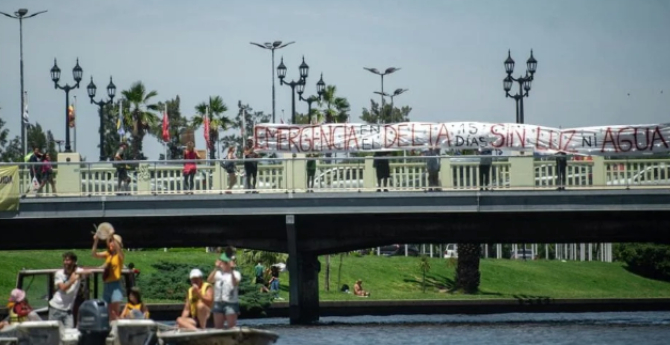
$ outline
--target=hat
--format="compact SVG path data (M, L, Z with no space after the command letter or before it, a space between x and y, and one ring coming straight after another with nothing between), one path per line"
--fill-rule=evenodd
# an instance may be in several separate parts
M231 257L230 259L226 254L227 253L222 253L219 258L219 260L223 261L224 262L229 262L231 261Z
M202 278L203 276L203 274L201 270L197 268L193 268L195 269L192 269L189 275L190 280L191 279L198 278Z
M118 243L122 250L123 246L122 237L120 235L116 234L115 235L114 233L113 238L117 243L118 241Z
M26 294L23 290L19 289L13 289L11 292L9 300L11 302L17 303L21 302L25 299L26 295Z
M104 223L99 224L96 229L96 237L101 240L107 240L115 231L112 225L111 224L107 222L102 222Z
M247 136L247 140L253 140L253 136L249 136L248 138Z

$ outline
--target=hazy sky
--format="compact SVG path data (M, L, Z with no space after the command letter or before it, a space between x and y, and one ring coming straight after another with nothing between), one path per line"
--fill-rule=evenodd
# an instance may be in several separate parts
M181 96L183 114L192 115L194 106L211 95L221 95L234 116L238 99L256 109L271 113L271 53L250 45L250 41L261 42L277 40L298 42L278 52L276 64L283 54L290 78L296 78L302 54L311 68L306 91L313 95L319 72L327 83L337 85L339 95L349 98L352 122L358 120L363 107L368 107L370 98L379 99L380 79L362 68L402 67L399 71L385 79L385 90L408 87L409 91L396 99L397 106L411 105L413 121L461 121L514 122L514 101L505 98L501 80L505 77L503 63L510 48L516 63L515 77L523 72L531 47L539 65L530 97L524 101L526 123L568 127L593 125L668 122L670 113L670 0L458 0L371 0L305 1L127 0L105 1L77 0L2 0L0 11L12 13L21 7L49 12L24 21L25 87L29 94L30 119L53 131L57 139L64 139L64 92L55 90L48 74L56 56L64 82L73 83L71 70L78 56L85 75L80 89L72 93L78 97L78 149L89 161L98 159L97 106L89 104L85 88L92 74L101 97L111 74L120 91L139 79L159 94L156 101ZM13 135L17 134L20 112L19 50L19 21L0 16L0 117L6 120ZM277 117L291 117L290 88L277 86ZM155 160L163 148L155 138L145 138L145 154ZM197 146L204 147L201 130L196 136ZM299 102L297 110L305 113L308 104Z

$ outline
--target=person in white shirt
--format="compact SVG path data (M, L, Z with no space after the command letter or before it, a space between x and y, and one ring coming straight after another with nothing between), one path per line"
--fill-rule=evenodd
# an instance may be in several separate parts
M54 279L54 283L56 290L52 298L49 302L49 310L48 319L51 320L61 321L66 328L74 328L73 309L80 285L80 277L88 273L82 269L77 267L77 255L71 252L67 252L63 254L63 269L56 271Z
M238 297L239 289L239 284L241 280L241 275L235 268L235 261L229 257L226 253L223 253L215 263L215 268L208 277L208 281L214 285L214 306L212 310L215 328L223 329L226 322L228 328L232 328L236 326L237 319L239 312L239 301Z

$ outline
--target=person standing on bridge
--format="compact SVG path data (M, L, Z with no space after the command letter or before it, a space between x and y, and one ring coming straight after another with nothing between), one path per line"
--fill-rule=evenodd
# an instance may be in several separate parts
M237 158L235 152L236 146L230 146L227 151L226 157L226 161L224 165L224 168L228 174L228 189L225 194L231 194L233 188L237 181L236 170L236 160Z
M256 188L258 169L258 161L248 161L244 160L245 180L245 185L246 193L258 193L254 191ZM245 159L256 159L261 157L254 149L254 143L252 137L248 137L244 149L243 153Z
M489 190L490 183L490 179L492 163L492 150L480 147L479 150L479 155L481 156L480 160L479 169L479 177L480 191Z
M194 184L194 178L197 169L195 161L185 162L183 171L184 181L184 185L183 190L188 194L193 194ZM183 155L185 160L191 160L202 159L195 150L194 147L194 143L191 141L187 143L187 147Z
M130 178L128 174L129 166L124 163L116 163L117 175L118 176L117 191L129 191ZM113 160L120 161L125 161L129 160L127 151L128 149L128 143L124 141L120 143L120 146L115 155Z
M122 274L122 269L124 265L124 257L122 239L119 235L113 233L114 229L111 229L109 237L106 239L107 243L107 251L97 252L99 239L95 234L92 250L92 256L95 258L105 259L105 263L103 267L103 280L104 284L103 291L103 300L108 303L109 321L117 320L119 317L121 303L124 297L121 282Z
M390 153L382 152L377 151L374 155L373 167L375 168L378 185L377 192L381 192L383 185L383 191L388 192L387 188L389 184L389 180L391 176L390 167L390 160L385 157L390 156Z
M557 190L561 191L565 191L566 180L566 176L567 160L566 153L562 151L558 151L556 155L557 179L557 186L558 184Z

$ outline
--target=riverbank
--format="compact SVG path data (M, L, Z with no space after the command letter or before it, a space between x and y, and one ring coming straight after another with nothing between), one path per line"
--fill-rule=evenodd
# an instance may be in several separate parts
M321 257L320 290L320 300L328 301L460 300L484 299L523 300L670 298L670 283L648 279L631 273L620 263L615 263L535 260L531 261L486 259L481 261L481 278L480 293L475 295L452 294L447 292L453 283L455 262L439 258L428 259L431 267L426 276L426 289L423 293L423 279L418 257L387 257L344 255L341 266L339 255L332 255L331 259L330 280L330 291L325 291L325 258ZM0 296L8 296L15 283L16 273L22 268L52 268L60 266L62 250L56 251L0 251ZM216 255L205 253L204 249L190 250L181 249L169 251L131 251L127 253L126 263L133 263L141 272L140 279L149 279L158 272L150 265L161 261L184 263L206 267L212 265ZM339 286L346 284L352 288L356 279L363 279L364 288L371 291L371 297L364 299L339 291ZM90 251L78 250L80 264L84 266L99 266L101 262L90 257ZM288 301L288 273L282 273L280 297ZM145 301L170 303L179 301L156 300L146 295ZM251 267L241 267L246 272L250 272Z

